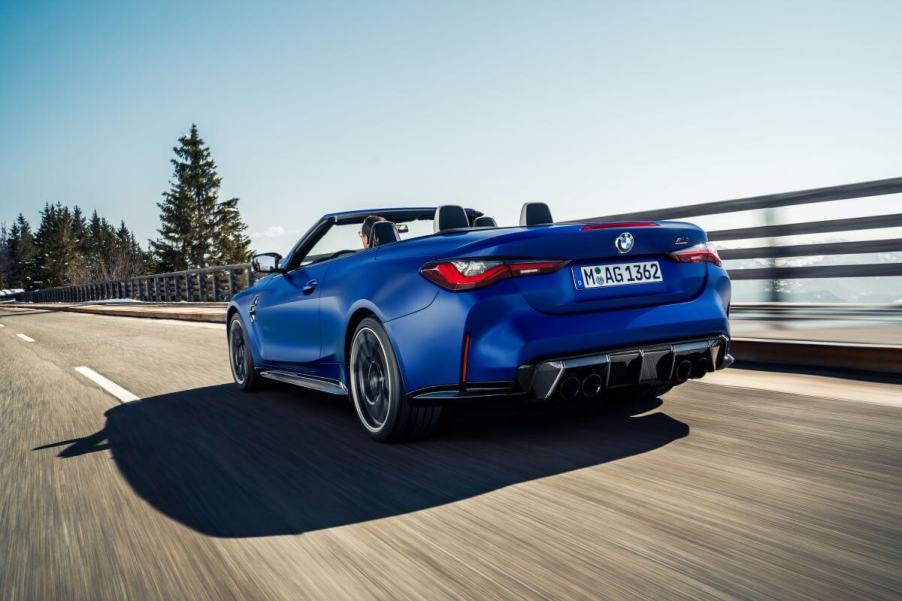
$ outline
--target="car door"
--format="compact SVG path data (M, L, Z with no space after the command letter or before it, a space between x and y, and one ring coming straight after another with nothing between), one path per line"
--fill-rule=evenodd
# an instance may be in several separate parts
M261 292L253 307L254 325L259 329L260 351L265 362L302 364L315 361L321 357L321 336L319 319L320 287L326 278L330 263L326 262L297 267L286 273L277 275Z

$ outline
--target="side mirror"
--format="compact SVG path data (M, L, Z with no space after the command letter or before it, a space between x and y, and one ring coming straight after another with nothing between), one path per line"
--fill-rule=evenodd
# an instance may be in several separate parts
M259 273L275 273L281 271L280 264L282 257L279 253L262 253L253 256L251 260L251 265L254 272Z

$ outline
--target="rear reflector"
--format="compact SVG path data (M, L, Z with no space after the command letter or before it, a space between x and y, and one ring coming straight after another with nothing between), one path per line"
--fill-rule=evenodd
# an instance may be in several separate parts
M429 280L443 288L454 291L460 291L486 287L500 280L517 277L546 274L556 272L566 265L569 261L526 261L506 262L498 260L487 260L471 259L439 262L426 264L420 269L420 273Z
M626 228L647 227L654 227L659 225L655 222L647 221L638 221L634 222L626 222L602 223L588 224L581 227L579 231L584 231L604 229Z
M464 339L461 368L460 380L461 384L466 384L467 378L471 337L469 333L466 333Z
M707 244L703 243L689 248L677 251L671 252L670 255L675 261L686 263L699 263L706 262L721 266L722 262L716 250L710 247Z

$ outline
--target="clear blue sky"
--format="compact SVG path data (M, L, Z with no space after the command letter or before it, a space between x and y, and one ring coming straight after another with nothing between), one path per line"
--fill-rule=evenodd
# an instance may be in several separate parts
M0 220L10 221L20 210L34 221L43 203L60 201L127 221L143 239L154 235L159 222L156 204L171 174L171 147L194 121L219 162L225 197L235 196L252 233L286 231L274 239L256 238L257 248L282 250L322 212L370 206L458 202L486 210L503 223L513 223L523 200L547 200L562 219L902 175L902 2L751 2L742 7L726 2L421 2L261 3L145 2L0 2Z

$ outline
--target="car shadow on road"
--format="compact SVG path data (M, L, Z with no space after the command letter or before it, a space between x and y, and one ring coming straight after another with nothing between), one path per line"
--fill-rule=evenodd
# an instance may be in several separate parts
M82 438L46 444L34 450L63 447L58 457L69 459L108 448L120 471L135 492L157 510L197 531L217 537L249 537L300 533L398 515L449 503L522 482L601 464L656 449L688 434L690 427L658 410L661 400L615 406L593 403L457 409L436 437L411 443L386 445L371 441L357 423L348 401L280 387L251 395L239 393L231 384L175 392L117 406L107 412L105 429Z

